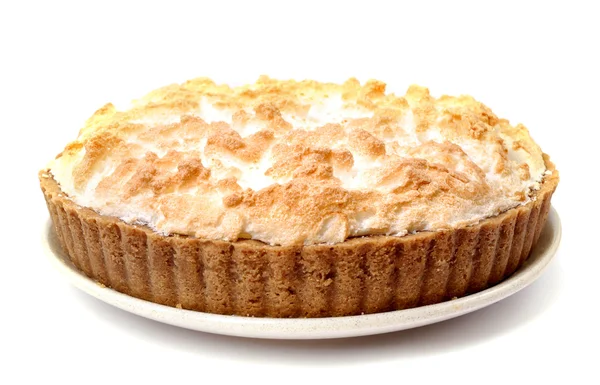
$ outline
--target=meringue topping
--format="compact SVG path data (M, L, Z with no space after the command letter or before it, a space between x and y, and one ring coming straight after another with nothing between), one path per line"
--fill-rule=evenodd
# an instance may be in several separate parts
M433 231L473 224L529 201L533 191L538 189L546 171L542 152L523 125L511 126L507 120L498 118L488 107L468 96L432 98L427 88L411 86L403 97L385 92L386 84L372 79L361 85L355 78L339 84L310 81L281 81L262 76L255 84L233 88L201 78L155 90L122 111L107 103L88 120L77 137L48 167L64 193L76 203L132 224L143 224L164 235L177 234L220 240L254 239L273 245L291 245L342 242L349 237L385 234L399 236L420 231Z

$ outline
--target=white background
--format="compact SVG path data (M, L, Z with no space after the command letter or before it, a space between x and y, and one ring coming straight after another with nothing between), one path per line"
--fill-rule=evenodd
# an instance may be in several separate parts
M559 380L571 383L600 383L598 368L599 321L597 314L600 251L598 247L598 168L600 120L600 20L594 2L439 3L419 2L232 2L217 1L184 5L172 1L160 5L123 3L2 2L0 6L0 117L1 195L0 346L0 384L39 383L60 379L61 383L113 383L254 382L259 379L264 383L387 381L394 383L460 382L513 383ZM444 323L387 335L332 341L264 341L210 335L167 326L119 311L82 293L68 284L43 255L39 240L47 215L36 173L73 138L88 116L106 102L133 99L156 87L202 75L229 83L252 82L261 74L284 78L342 81L351 76L386 80L389 90L402 94L411 82L428 86L434 95L469 93L492 108L497 115L525 124L544 151L550 154L561 174L561 182L552 202L563 220L563 239L559 252L544 275L529 288L489 308Z

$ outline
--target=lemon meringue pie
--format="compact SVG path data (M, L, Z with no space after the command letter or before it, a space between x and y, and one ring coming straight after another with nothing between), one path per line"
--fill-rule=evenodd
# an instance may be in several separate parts
M385 92L386 84L372 80L362 85L354 78L340 84L311 81L281 81L262 76L256 83L234 88L201 78L155 90L122 110L108 103L88 120L77 136L40 174L40 181L60 243L75 265L90 277L121 292L158 303L212 313L280 317L318 317L380 312L439 302L485 289L512 274L528 256L545 222L559 174L523 125L513 125L470 96L433 98L425 87L411 86L403 97Z

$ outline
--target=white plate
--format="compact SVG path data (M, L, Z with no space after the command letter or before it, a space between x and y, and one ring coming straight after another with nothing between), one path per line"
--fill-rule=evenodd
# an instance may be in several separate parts
M546 225L534 250L526 263L508 279L493 287L478 293L447 302L410 309L369 315L308 319L253 318L249 317L218 315L174 308L138 299L99 285L75 268L62 251L49 220L46 225L43 236L44 247L53 264L77 287L87 293L107 303L132 313L157 321L199 331L228 335L259 338L288 339L314 339L337 338L378 334L418 327L460 316L492 304L517 292L535 281L541 274L555 254L561 238L561 224L557 212L551 208Z

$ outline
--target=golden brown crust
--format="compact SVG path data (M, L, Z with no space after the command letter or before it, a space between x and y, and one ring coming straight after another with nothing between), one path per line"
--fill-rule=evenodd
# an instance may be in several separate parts
M51 175L44 171L40 172L40 182L59 242L73 263L88 276L102 284L129 295L166 305L212 313L275 317L318 317L351 315L389 311L436 303L482 290L499 282L513 273L528 257L540 234L548 214L551 197L558 183L558 173L546 156L546 165L552 173L547 175L532 201L475 225L451 230L419 233L402 237L376 236L349 239L336 245L274 246L251 240L231 242L207 240L183 236L162 236L143 226L130 225L116 218L104 216L75 204L63 194Z

